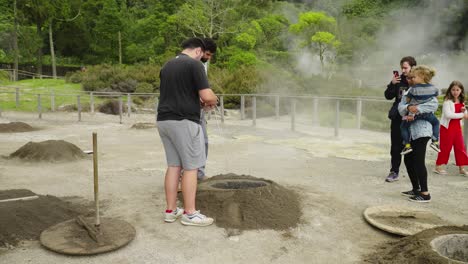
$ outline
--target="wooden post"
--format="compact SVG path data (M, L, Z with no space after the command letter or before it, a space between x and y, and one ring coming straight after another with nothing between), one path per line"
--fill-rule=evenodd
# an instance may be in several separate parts
M338 98L336 101L336 102L335 125L335 137L338 137L339 135L340 118L340 102Z
M38 96L38 101L37 105L38 111L39 119L42 119L42 109L41 98L41 94L36 95Z
M256 98L254 95L252 98L252 121L253 126L256 126L256 115L257 113L256 114L257 108L256 110L257 106L256 102Z
M91 113L94 113L95 109L94 104L94 93L92 92L90 92L90 107Z
M51 92L51 111L54 112L55 110L55 93L53 89Z
M244 120L245 118L245 96L243 95L241 95L241 107L240 105L241 109L240 109L241 111L241 120Z
M291 98L291 108L290 112L291 118L291 130L294 131L295 131L295 127L296 111L296 98Z
M221 114L220 112L221 118L221 123L224 123L224 96L220 96L220 108Z
M120 124L122 124L122 120L123 108L123 99L121 94L119 97L119 112Z
M95 209L96 219L95 226L98 227L100 226L99 202L99 191L98 170L98 159L97 138L97 133L93 131L93 159L94 189Z
M130 117L131 111L131 95L129 92L127 95L127 116Z
M280 98L281 97L277 96L275 98L275 113L276 119L279 119L280 117Z
M15 96L16 108L18 108L20 103L20 98L19 89L17 86L15 89Z
M316 97L314 97L313 100L313 125L316 126L320 126L319 113L319 99Z
M80 95L77 96L77 100L78 116L78 121L81 121L81 113L82 109L81 104Z
M357 114L356 112L357 120L357 129L361 129L361 125L362 109L362 100L360 97L357 102Z

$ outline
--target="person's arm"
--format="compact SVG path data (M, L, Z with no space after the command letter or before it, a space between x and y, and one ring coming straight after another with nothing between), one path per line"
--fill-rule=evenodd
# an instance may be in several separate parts
M218 101L218 99L214 92L209 88L205 88L200 90L199 91L199 95L203 106L206 106L211 107L216 105Z
M387 86L387 88L384 93L385 97L387 100L391 100L395 98L399 95L400 89L398 83L393 83L393 79Z
M433 97L432 100L425 102L421 104L412 106L408 106L408 111L415 113L433 113L437 111L438 105L438 101L436 97Z
M406 99L406 94L404 94L401 99L400 103L398 105L398 110L399 112L402 117L407 115L408 113L408 105Z
M445 117L449 119L459 119L464 118L465 114L463 113L456 113L455 114L454 109L452 106L453 103L451 101L447 100L446 100L443 105L442 111L444 116Z

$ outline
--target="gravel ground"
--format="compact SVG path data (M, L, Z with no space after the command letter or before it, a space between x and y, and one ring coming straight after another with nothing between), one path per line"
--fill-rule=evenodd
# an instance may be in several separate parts
M167 224L163 222L162 213L165 208L163 177L165 169L165 155L156 129L130 129L137 122L154 122L154 116L141 114L123 118L123 124L119 124L119 117L100 114L83 114L83 121L78 123L76 113L44 113L42 121L32 114L4 112L0 122L21 121L41 129L33 132L0 134L0 155L9 155L29 141L66 140L85 150L92 149L92 132L98 132L99 152L100 192L103 216L126 220L136 228L137 236L129 245L115 252L89 257L74 257L59 255L46 250L36 241L27 241L13 249L0 249L0 263L114 263L118 264L135 263L254 263L361 263L364 256L375 251L377 245L399 239L371 227L363 220L362 213L367 207L385 204L397 204L428 209L457 225L466 224L468 217L468 203L464 202L468 189L468 178L456 175L457 169L454 165L448 169L451 174L444 176L429 173L429 187L434 200L427 204L412 204L398 193L410 189L410 182L404 171L400 181L389 183L384 182L389 166L389 134L349 129L340 130L339 137L335 139L333 129L312 127L304 123L296 125L296 132L291 132L287 116L277 120L267 118L257 120L257 127L253 128L248 120L241 121L228 118L222 126L215 119L209 120L210 149L207 167L209 175L231 173L246 174L275 181L279 184L297 191L301 197L303 216L300 226L287 231L259 230L237 232L213 226L203 228L185 227L178 222ZM93 199L92 159L65 163L27 163L15 160L0 159L0 183L2 189L29 189L37 194L61 197L74 197L76 201L84 203ZM431 172L435 159L435 154L428 148L427 166Z

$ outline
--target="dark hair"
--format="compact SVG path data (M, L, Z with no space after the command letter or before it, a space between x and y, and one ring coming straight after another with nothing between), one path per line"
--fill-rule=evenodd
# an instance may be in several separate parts
M210 51L212 53L216 53L217 48L217 44L215 43L213 39L209 38L204 38L203 41L204 39L205 49L206 51Z
M459 101L462 103L466 102L465 101L465 93L463 84L459 81L452 81L447 90L445 95L444 100L448 100L449 99L453 101L455 101L455 99L452 95L451 93L451 89L455 86L459 87L461 90L460 96L459 97Z
M204 41L200 38L199 38L196 37L185 40L181 45L182 49L190 49L201 48L203 52L207 49L206 48Z
M400 61L400 65L401 65L405 62L406 62L412 67L416 66L417 64L417 63L414 57L410 56L405 56L407 57L403 57Z

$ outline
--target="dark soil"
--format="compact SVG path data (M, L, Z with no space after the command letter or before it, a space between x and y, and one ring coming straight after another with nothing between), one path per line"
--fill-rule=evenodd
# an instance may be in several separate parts
M28 124L21 122L11 122L9 123L0 123L0 133L7 133L24 132L28 132L36 130L31 126Z
M93 214L89 206L77 205L60 199L54 196L46 195L47 196L39 195L39 198L34 200L6 202L0 203L0 247L7 247L16 246L21 240L37 240L41 232L51 226L64 221L69 220L79 215L88 215ZM28 190L8 190L6 191L0 191L0 196L17 197L22 197L26 192L29 196L35 194Z
M430 244L433 239L441 235L456 234L468 234L468 226L457 227L455 226L445 226L426 230L412 236L408 236L396 241L383 244L378 247L376 252L370 255L366 256L364 262L367 263L390 264L446 264L450 263L448 259L444 258L432 249Z
M197 207L200 208L202 213L214 218L217 226L230 229L248 230L251 229L264 229L285 230L295 227L299 222L302 214L298 194L269 180L262 179L244 175L227 174L212 177L205 181L199 184L196 201Z
M85 158L86 154L79 148L73 144L62 140L50 140L46 141L36 143L34 142L29 142L13 153L9 155L9 158L17 158L28 161L38 162L43 161L56 162L69 161L73 161Z
M114 115L119 115L119 101L115 100L111 100L109 101L108 101L99 106L98 111L102 113ZM123 112L124 108L122 105L122 110Z
M156 128L156 124L147 122L144 122L140 123L136 123L130 128L135 129L151 129Z

